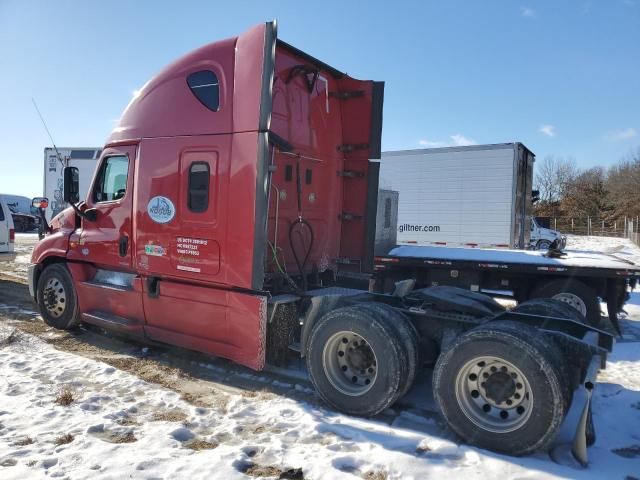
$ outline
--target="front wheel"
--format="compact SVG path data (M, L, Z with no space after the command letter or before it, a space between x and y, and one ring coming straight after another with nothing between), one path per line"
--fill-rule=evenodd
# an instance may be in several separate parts
M67 268L64 264L55 264L47 266L38 279L37 294L37 300L42 317L46 324L57 329L67 330L79 324L79 313L77 297L72 278Z
M512 322L492 322L464 333L439 358L434 371L433 388L436 401L446 421L453 430L468 443L487 449L512 455L524 455L543 448L552 440L564 417L568 403L562 384L563 378L561 370L562 358L559 351L542 336L541 332L529 326Z
M547 240L539 240L536 245L536 249L539 250L548 250L550 247L552 243L551 241Z

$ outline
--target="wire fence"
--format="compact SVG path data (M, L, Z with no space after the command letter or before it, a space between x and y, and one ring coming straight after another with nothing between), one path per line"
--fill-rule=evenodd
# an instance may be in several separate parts
M584 217L580 218L570 217L544 217L538 219L538 223L558 231L564 234L617 237L624 238L628 238L636 244L640 246L640 217L625 217L619 220L610 220L594 217Z

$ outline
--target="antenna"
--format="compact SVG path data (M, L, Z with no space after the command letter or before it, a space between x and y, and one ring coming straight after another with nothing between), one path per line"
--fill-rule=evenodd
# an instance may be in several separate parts
M64 163L55 143L53 138L41 113L34 98L32 97L31 99L45 129L52 143L54 149L58 158L58 159L64 168Z

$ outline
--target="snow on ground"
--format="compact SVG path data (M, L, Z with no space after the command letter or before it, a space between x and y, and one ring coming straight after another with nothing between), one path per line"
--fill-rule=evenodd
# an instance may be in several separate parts
M575 250L597 252L607 253L613 255L618 258L626 259L640 265L640 249L630 240L626 238L612 237L584 236L568 235L566 249L569 250Z
M432 418L406 411L392 417L391 423L378 419L360 419L338 413L313 402L298 400L260 390L236 393L232 388L212 392L213 402L197 406L180 398L180 394L99 361L56 349L38 338L22 333L12 342L6 340L12 331L8 324L0 324L0 479L48 478L111 479L128 478L213 478L228 479L253 477L277 478L284 470L301 468L305 479L351 479L498 478L502 479L547 478L610 479L640 478L640 341L632 336L617 344L605 370L600 373L594 395L593 410L598 439L589 450L591 466L584 470L554 463L545 452L518 459L459 444L453 435ZM640 292L633 292L622 328L640 324ZM584 248L600 251L621 244L598 238L583 241ZM625 245L616 254L629 250L628 257L640 254L637 248Z
M449 476L471 478L624 478L628 475L640 475L640 398L640 344L628 343L618 349L595 392L594 412L600 441L589 451L593 464L585 471L555 464L543 453L524 458L513 458L457 444L451 435L420 418L400 416L402 426L350 417L303 402L260 392L241 394L220 393L220 401L205 407L196 407L181 400L177 394L103 363L57 350L38 339L22 334L20 340L0 348L0 479L64 477L73 478L246 478L245 474L269 477L291 468L302 468L305 479L367 478L367 472L385 472L389 478L417 479ZM11 329L0 324L0 338L6 338ZM67 389L74 399L66 406L63 401Z
M26 280L27 278L27 269L30 262L31 254L34 246L38 241L38 233L16 233L16 242L14 248L16 255L15 259L11 262L13 268L10 270L3 270L3 274Z

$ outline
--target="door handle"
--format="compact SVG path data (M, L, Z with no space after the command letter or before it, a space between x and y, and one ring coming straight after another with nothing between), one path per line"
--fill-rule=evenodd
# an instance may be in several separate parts
M147 277L147 284L148 296L151 298L156 298L159 296L160 292L160 279L157 277Z
M120 237L119 242L119 254L121 257L125 257L127 253L128 249L128 236L124 235Z

